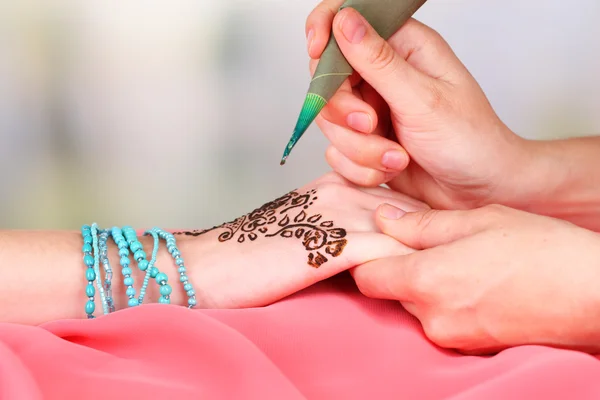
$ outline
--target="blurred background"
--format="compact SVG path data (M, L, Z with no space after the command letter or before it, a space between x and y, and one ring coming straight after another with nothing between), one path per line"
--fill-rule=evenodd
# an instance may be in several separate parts
M304 29L305 20L317 0L130 0L126 1L0 0L0 228L77 228L83 223L97 222L102 226L127 223L137 227L191 228L211 226L236 217L289 190L309 182L329 170L323 156L327 143L315 126L301 140L284 168L278 162L297 118L309 81ZM600 134L600 2L596 0L430 0L414 17L440 31L480 83L502 119L516 132L531 139Z

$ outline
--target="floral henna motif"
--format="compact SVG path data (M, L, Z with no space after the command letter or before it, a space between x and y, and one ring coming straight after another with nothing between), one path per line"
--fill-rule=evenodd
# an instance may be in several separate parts
M334 223L328 220L322 221L323 217L319 214L309 215L306 211L317 199L316 190L313 189L301 195L295 190L254 210L250 213L235 220L209 229L186 232L175 232L175 234L198 236L216 229L226 229L218 238L220 242L229 241L237 235L237 242L242 243L247 240L254 241L261 235L265 237L280 237L301 240L304 247L308 252L308 264L316 269L329 260L325 254L335 257L339 256L343 251L347 243L345 238L347 234L344 229L334 227ZM269 228L275 226L274 230Z

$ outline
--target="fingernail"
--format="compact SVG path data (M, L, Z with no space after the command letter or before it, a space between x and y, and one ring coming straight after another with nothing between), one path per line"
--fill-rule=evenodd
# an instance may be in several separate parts
M361 112L352 112L347 117L347 122L348 126L355 130L365 133L370 133L372 129L372 120L369 114Z
M405 153L399 150L391 150L384 153L381 161L383 166L389 169L398 171L404 169L407 161L407 157Z
M307 47L309 54L311 49L314 35L314 30L312 29L310 29L307 35Z
M360 17L358 16L356 11L347 11L344 20L343 18L341 29L344 36L349 42L354 43L360 43L366 33L366 28L363 23Z
M405 213L404 211L392 205L385 203L387 204L384 204L380 207L379 212L380 216L386 219L395 220L396 220L402 217Z

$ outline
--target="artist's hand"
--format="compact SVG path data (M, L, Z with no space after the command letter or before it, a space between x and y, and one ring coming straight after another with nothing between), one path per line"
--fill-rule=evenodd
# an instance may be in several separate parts
M385 188L359 189L335 173L331 173L307 185L267 204L233 222L199 235L177 235L178 242L195 241L184 245L183 255L191 260L191 280L197 286L198 306L210 308L235 308L264 306L347 269L374 259L406 254L412 250L378 231L373 217L375 209L382 203L390 202L405 210L412 211L428 208L424 204Z
M494 205L468 211L427 211L404 214L394 207L383 205L377 212L377 223L384 232L418 251L409 254L371 262L353 269L353 275L361 291L369 297L398 300L421 321L427 336L438 345L471 353L487 353L518 345L539 344L596 352L600 351L600 267L600 235L563 221Z
M416 20L410 20L386 43L354 9L345 9L333 16L344 0L324 0L307 19L307 31L312 72L326 44L333 24L333 32L341 50L357 73L342 87L321 113L317 123L332 144L327 153L327 160L334 170L353 182L365 186L374 186L386 183L392 188L423 200L435 208L468 208L493 203L510 204L510 196L526 196L527 184L519 185L518 181L526 153L525 142L509 130L496 115L478 84L439 34Z

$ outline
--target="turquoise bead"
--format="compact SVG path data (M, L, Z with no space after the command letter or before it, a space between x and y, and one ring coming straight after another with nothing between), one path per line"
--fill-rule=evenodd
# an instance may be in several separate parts
M84 263L89 267L93 266L94 264L94 258L90 255L85 255L83 259Z
M170 299L168 299L166 298L161 296L159 299L159 303L162 304L170 304Z
M157 274L158 276L159 271L156 267L152 267L150 271L150 274L151 278L156 278Z
M119 256L121 257L125 257L129 255L129 250L126 248L123 248L119 249Z
M178 270L179 273L184 273L186 272L186 268L184 267L179 267Z
M130 250L133 252L137 252L135 251L142 249L142 245L139 241L135 240L130 246Z
M134 252L134 257L136 260L145 259L146 257L146 255L144 251L142 250L138 250Z
M179 279L181 283L184 283L188 281L188 277L185 275L181 275Z
M133 278L129 277L128 277L124 279L124 282L125 286L131 286L135 283L134 282Z
M117 245L119 249L124 249L128 248L128 246L127 242L123 239L116 239Z
M184 290L187 291L192 290L193 288L193 287L190 283L186 283L184 286Z
M93 301L89 300L86 304L85 309L86 314L91 315L95 310L95 304Z
M128 287L126 291L126 294L128 297L135 296L136 292L136 289L132 287Z
M92 246L90 244L86 243L85 243L82 248L82 250L84 253L88 253L92 252Z
M82 231L90 231L91 228L90 225L85 224L85 225L82 226Z
M128 267L124 268L123 268L121 272L122 272L122 275L127 276L125 275L130 275L132 274L132 270Z
M185 261L181 258L179 258L175 260L176 264L178 265L182 265L184 262Z
M83 237L84 244L92 244L92 237L88 235L87 235Z
M164 285L162 285L159 290L160 290L160 294L163 296L167 296L171 294L172 293L172 289L170 285L166 284Z
M128 266L130 263L130 259L127 257L121 257L120 262L122 266Z
M193 296L195 295L195 291L193 289L191 290L190 290L186 292L189 297Z
M142 271L146 271L149 265L149 262L146 260L141 260L138 264L139 269Z
M167 248L168 252L171 254L177 249L175 245L171 244L172 245L168 245Z
M158 273L155 278L158 283L164 283L168 282L168 276L164 273Z
M130 300L129 298L128 305L130 307L134 307L139 305L139 301L135 298L131 298Z
M88 268L86 271L86 278L88 281L92 281L95 280L96 276L96 275L95 271L91 268Z
M191 306L195 306L197 303L196 299L191 298L189 299L188 300L188 304Z
M95 295L95 288L92 284L88 284L86 287L86 295L89 297L91 297Z

